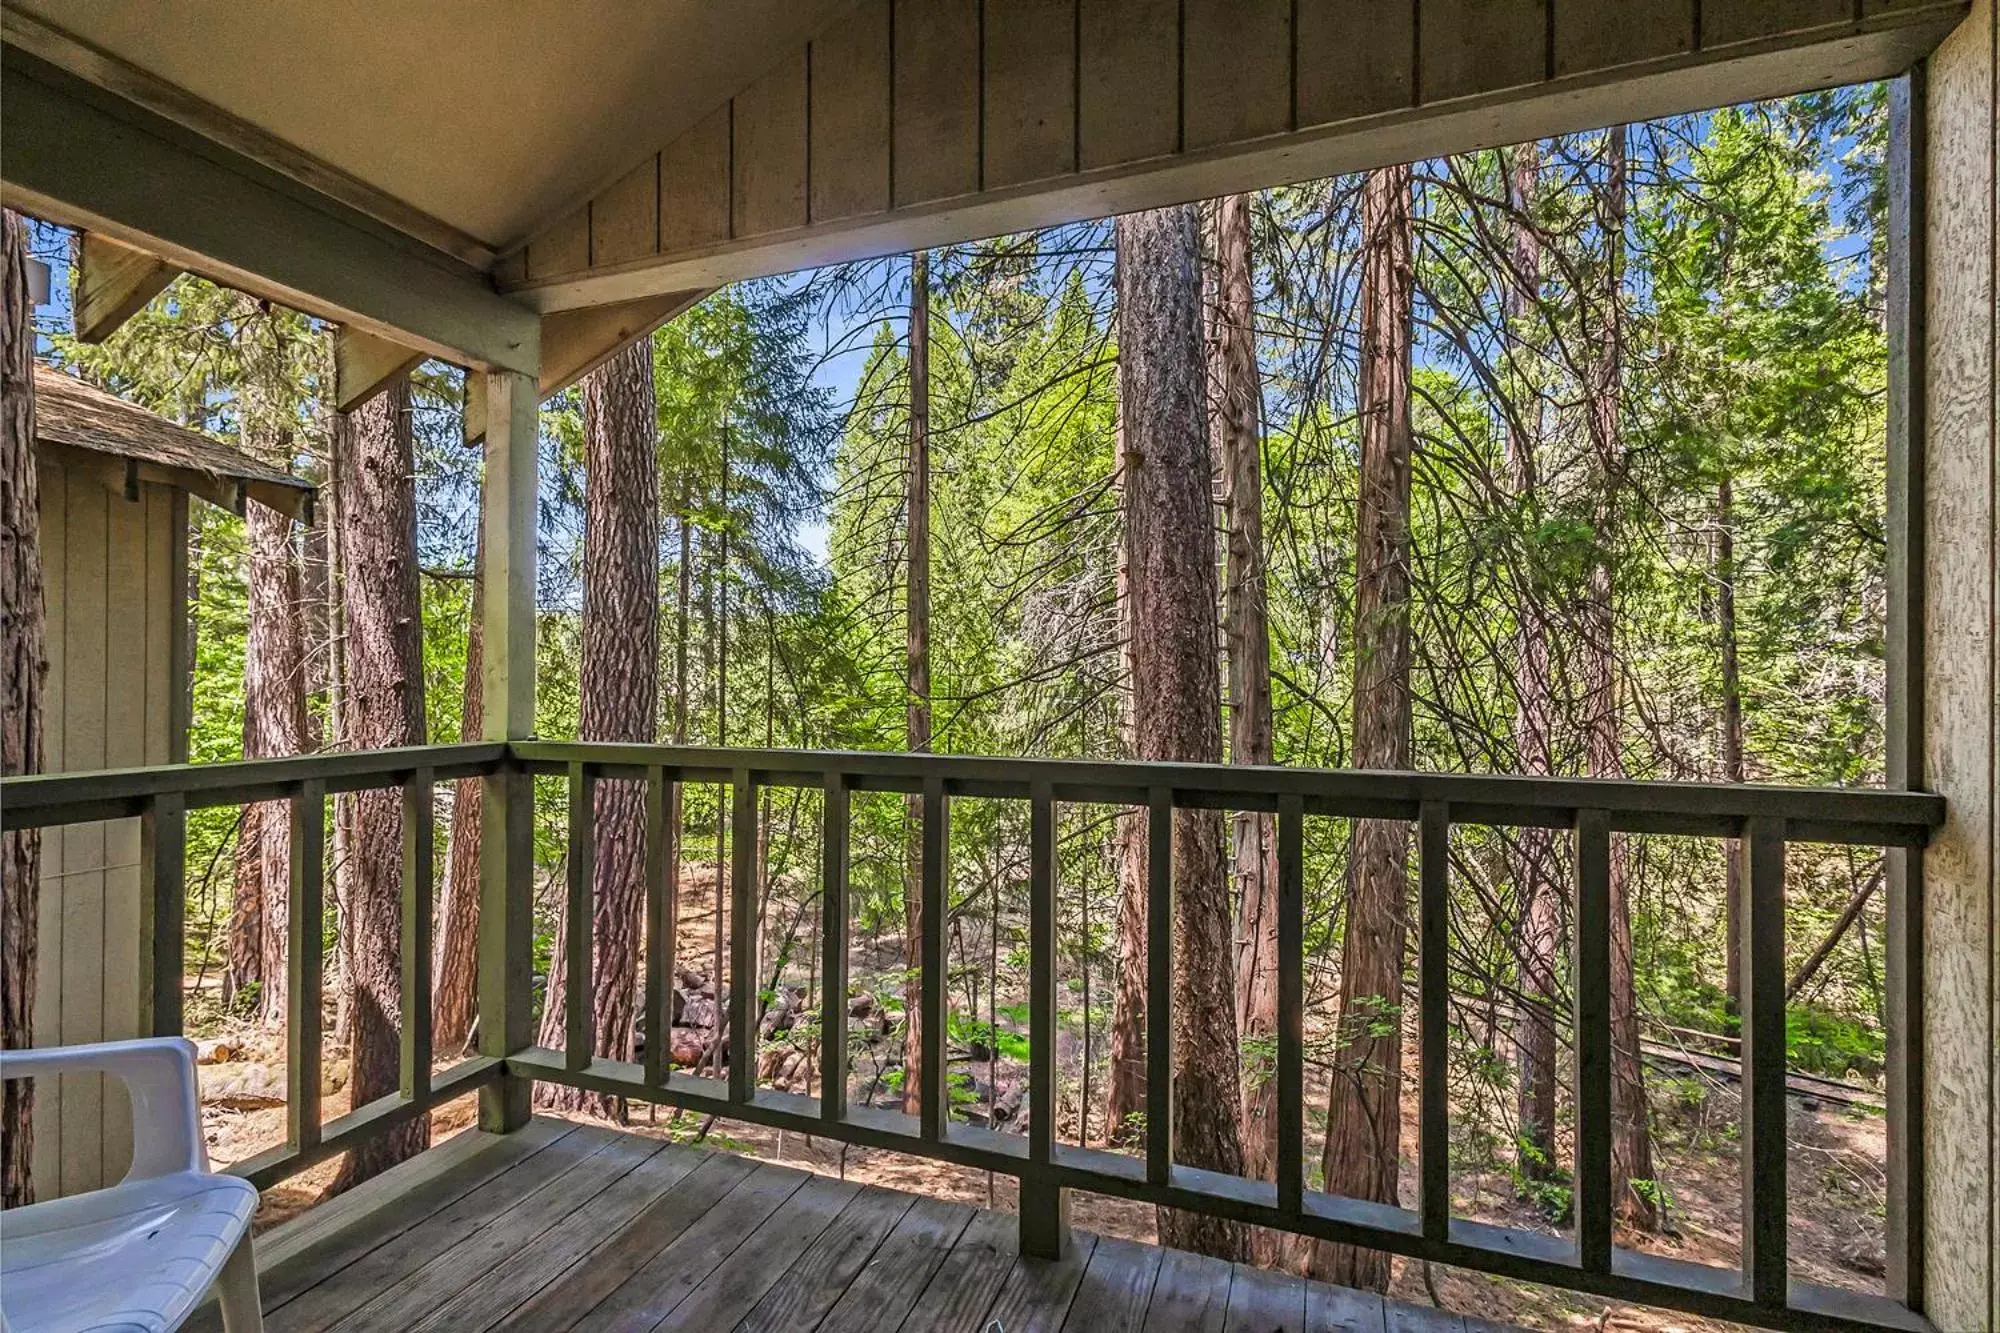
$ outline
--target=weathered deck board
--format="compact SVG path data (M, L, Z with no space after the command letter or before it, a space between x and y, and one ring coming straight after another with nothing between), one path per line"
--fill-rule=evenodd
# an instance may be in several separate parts
M272 1330L460 1331L586 1329L852 1333L857 1330L986 1330L1098 1333L1266 1333L1303 1328L1317 1333L1452 1333L1493 1327L1481 1321L1082 1230L1063 1259L1046 1262L1018 1254L1015 1217L604 1129L539 1119L517 1136L484 1136L406 1164L357 1192L264 1237L266 1322Z

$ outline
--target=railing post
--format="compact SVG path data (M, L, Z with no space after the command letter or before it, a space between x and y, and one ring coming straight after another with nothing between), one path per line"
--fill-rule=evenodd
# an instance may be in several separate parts
M921 796L920 889L920 985L922 1076L919 1091L921 1137L934 1143L943 1136L949 1116L947 1057L945 958L947 882L946 796L942 776L925 777Z
M1056 930L1054 806L1051 784L1038 780L1031 786L1030 872L1030 1060L1029 1165L1020 1178L1019 1249L1024 1256L1055 1259L1069 1248L1068 1199L1052 1174L1056 1096L1054 1058L1057 991L1055 962Z
M515 372L493 372L486 375L487 418L482 539L483 734L490 741L524 741L534 730L535 589L538 392L535 377ZM482 786L481 898L478 979L480 1054L502 1060L532 1043L533 816L531 780L509 758ZM530 1117L530 1081L509 1075L480 1091L480 1128L506 1133L524 1125Z
M729 1011L729 1099L738 1102L750 1102L756 1090L757 1026L759 1019L759 930L755 885L758 810L753 775L746 769L737 769L733 777L733 812L732 816Z
M1784 877L1785 827L1781 819L1746 819L1739 847L1744 863L1741 877L1741 973L1745 990L1741 1040L1742 1107L1741 1160L1743 1196L1741 1262L1752 1298L1763 1306L1784 1306L1788 1287L1786 1144L1786 1061Z
M1573 976L1576 1053L1576 1160L1573 1182L1579 1265L1588 1272L1609 1273L1612 1255L1612 1089L1610 863L1609 817L1605 810L1579 809L1575 822L1577 887Z
M403 861L401 955L401 1053L400 1092L405 1099L429 1101L433 1055L432 1026L432 965L434 902L434 777L430 768L419 769L406 780L403 790Z
M1276 1093L1277 1098L1275 1171L1279 1212L1295 1218L1303 1211L1304 1170L1303 1005L1304 986L1303 799L1297 794L1280 796L1277 825L1278 972Z
M155 1036L181 1035L184 1025L183 1006L185 922L186 801L183 793L163 793L150 799L141 826L144 899L148 909L142 923L146 934L142 956L146 966L147 1028Z
M565 931L565 1067L573 1073L587 1069L594 1055L593 992L595 808L596 776L585 764L572 762L568 770L567 897Z
M1149 788L1147 812L1147 948L1146 997L1147 1057L1146 1134L1148 1183L1161 1187L1171 1182L1174 1140L1173 1105L1173 1070L1172 942L1174 915L1172 854L1174 809L1171 789L1164 787Z
M292 798L291 862L287 962L287 1144L296 1152L316 1147L321 1137L322 1001L323 980L325 783L308 779Z
M849 791L844 774L829 771L824 778L821 959L822 977L820 1055L822 1119L829 1123L840 1123L847 1115L847 989L848 961L846 931L848 896Z
M1418 1054L1420 1070L1419 1135L1420 1220L1425 1237L1440 1241L1448 1238L1450 1223L1448 1135L1448 1075L1449 811L1444 802L1427 800L1420 805L1419 834L1420 915L1419 924L1420 1040Z
M646 970L646 1040L643 1065L645 1083L650 1087L662 1087L667 1079L667 1056L671 1043L671 986L677 943L675 851L668 825L672 806L671 795L663 766L653 765L647 770L645 820Z

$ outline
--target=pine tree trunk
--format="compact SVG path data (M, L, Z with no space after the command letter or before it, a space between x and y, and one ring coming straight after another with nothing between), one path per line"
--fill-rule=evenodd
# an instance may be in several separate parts
M1409 514L1411 475L1410 370L1413 283L1410 168L1399 165L1369 173L1364 189L1361 358L1359 402L1360 462L1356 563L1354 761L1362 769L1407 769L1411 755ZM1323 1163L1327 1191L1370 1201L1396 1203L1401 1132L1402 977L1408 893L1408 826L1402 821L1356 820L1349 863L1347 920L1342 953L1340 1022ZM1380 1251L1320 1242L1312 1250L1313 1276L1347 1286L1383 1290L1389 1277L1388 1256Z
M907 749L915 753L928 752L932 746L929 640L929 293L927 253L912 254L908 365L910 382L909 449L907 484L906 666L907 670ZM912 795L907 807L906 941L905 1039L903 1097L905 1113L919 1115L922 1083L921 979L922 931L922 797Z
M246 641L243 671L243 754L246 759L279 758L305 753L308 739L302 567L290 517L253 502L244 512L248 560ZM246 808L235 857L235 889L224 983L225 996L254 981L260 988L260 1009L267 1022L283 1017L290 858L290 817L287 803L271 802ZM239 342L244 354L244 380L240 399L241 445L251 456L289 471L293 464L296 399L288 383L282 332L270 314L252 312L240 325Z
M582 647L579 681L581 739L650 745L655 739L659 660L657 603L659 521L656 411L650 338L640 338L583 381L586 470ZM598 783L595 800L592 1033L593 1055L629 1062L634 1052L639 944L644 919L645 789L638 781L608 780ZM560 966L551 968L540 1044L560 1050L565 1044L565 979ZM537 1096L543 1104L587 1108L607 1117L622 1117L621 1099L542 1083ZM579 923L563 920L553 958L564 958L562 936Z
M1128 810L1118 814L1112 840L1119 887L1117 926L1118 955L1110 1029L1107 1128L1114 1143L1129 1143L1139 1138L1130 1128L1145 1112L1147 1088L1146 1035L1148 944L1147 885L1147 816L1145 810ZM1120 757L1138 758L1133 680L1129 534L1121 524L1116 560L1115 596L1120 665L1118 735ZM1121 512L1125 509L1123 467L1115 470L1114 484ZM1115 427L1117 455L1122 464L1125 453L1122 413Z
M1736 601L1737 572L1733 534L1733 485L1726 472L1717 486L1715 552L1718 634L1720 644L1722 696L1721 779L1729 783L1744 783L1747 779ZM1725 989L1730 1009L1740 1012L1741 995L1739 906L1741 891L1741 863L1734 840L1725 844Z
M1199 229L1195 208L1183 206L1123 216L1116 221L1120 407L1124 433L1125 519L1129 549L1136 749L1142 759L1219 763L1221 690L1216 653L1217 574L1211 542L1190 538L1213 531L1210 448L1204 421L1205 387L1201 326ZM1223 822L1218 812L1182 810L1175 817L1174 1127L1178 1162L1230 1174L1242 1173L1243 1155L1237 1122L1240 1088L1233 977L1233 923L1226 878ZM1169 1246L1236 1259L1246 1256L1246 1228L1228 1220L1161 1209L1159 1239Z
M1236 764L1267 765L1274 761L1269 639L1262 523L1261 382L1257 364L1249 196L1235 194L1216 201L1214 236L1218 288L1213 325L1210 378L1215 388L1214 434L1221 468L1227 547L1223 630L1228 663L1229 761ZM1236 1012L1242 1041L1251 1051L1244 1090L1242 1129L1246 1176L1271 1180L1276 1166L1277 876L1275 832L1270 815L1239 812L1233 818L1233 863L1239 899L1235 947Z
M335 421L340 513L346 671L343 747L350 751L424 744L424 708L409 382L401 381ZM391 788L340 797L346 837L342 862L343 988L347 996L350 1104L356 1107L397 1090L399 1081L402 795ZM430 1138L428 1118L421 1116L350 1151L327 1192L338 1193L423 1150Z
M1622 387L1624 230L1626 217L1626 127L1607 132L1599 219L1606 246L1602 288L1598 295L1599 354L1589 391L1588 424L1597 463L1593 558L1585 601L1584 655L1586 758L1591 777L1624 777L1619 714L1612 556L1618 536L1618 495L1625 467L1619 399ZM1621 1220L1639 1229L1655 1229L1659 1219L1650 1188L1654 1175L1641 1061L1624 839L1613 835L1610 866L1612 1075L1613 1079L1613 1177Z
M480 906L480 870L482 830L481 783L477 778L459 780L454 788L448 861L437 921L434 964L433 1047L440 1056L454 1056L467 1048L476 1018L477 942ZM468 609L460 735L461 741L470 742L483 738L483 549L484 493L483 486L475 526L474 560Z
M1521 1004L1517 1032L1518 1168L1526 1181L1546 1181L1556 1176L1557 1087L1556 974L1560 944L1561 885L1555 870L1554 838L1551 830L1526 828L1515 830L1514 873L1521 897ZM1515 683L1516 708L1513 728L1518 772L1548 776L1552 770L1552 699L1549 656L1540 578L1530 553L1516 573ZM1509 166L1509 202L1515 214L1511 229L1511 279L1504 300L1512 337L1524 338L1536 307L1541 282L1541 237L1532 217L1540 165L1539 146L1532 141L1514 148ZM1508 418L1507 469L1509 489L1524 522L1539 513L1537 452L1540 444L1540 401L1535 383L1517 374L1518 394Z
M35 450L34 337L27 281L26 227L13 210L0 210L0 246L4 247L4 274L0 276L0 461L0 677L4 677L4 712L0 712L0 775L39 773L43 767L43 693L46 670L43 572L39 549L39 485ZM21 1049L33 1046L33 1008L36 991L40 872L40 832L28 829L0 836L0 1047ZM32 1159L33 1080L7 1080L0 1115L0 1208L33 1202Z

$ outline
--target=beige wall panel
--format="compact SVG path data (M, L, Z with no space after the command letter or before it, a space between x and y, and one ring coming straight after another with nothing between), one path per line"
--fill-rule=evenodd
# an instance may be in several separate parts
M1971 17L1937 51L1930 64L1927 313L1924 777L1949 803L1947 821L1924 857L1925 1135L1926 1311L1938 1329L2000 1328L1995 1161L2000 1124L1995 1102L2000 1069L2000 1016L1994 1012L2000 891L1996 889L1996 711L2000 709L1995 573L2000 540L1996 493L1996 225L2000 225L1994 97L1996 25L1994 0L1978 0Z
M1410 3L1383 4L1375 0L1298 0L1296 42L1298 121L1302 128L1411 106L1415 100L1416 10Z
M79 478L66 490L64 676L65 767L69 771L100 769L107 764L107 576L108 510L114 499L104 487ZM63 1002L59 1039L63 1044L99 1040L102 1034L103 872L107 864L106 825L90 824L63 828L64 867L58 904L44 899L43 911L53 907L63 918L61 955ZM97 1075L63 1075L60 1081L64 1126L61 1185L64 1194L95 1187L102 1174L102 1077Z
M621 263L652 255L657 247L659 184L659 160L656 154L593 200L590 209L590 261L593 267Z
M1599 0L1553 0L1555 74L1559 76L1692 51L1696 44L1696 0L1631 0L1616 6L1607 6Z
M815 222L886 212L890 204L890 0L864 0L847 18L816 38L811 45L810 183L809 212Z
M1083 171L1169 155L1179 148L1179 87L1178 0L1079 0L1079 81L1078 94L1079 166Z
M1190 150L1281 133L1292 127L1292 0L1183 0L1184 144Z
M726 240L730 234L730 106L723 105L659 154L659 242L662 252L692 249Z
M43 458L39 460L39 526L45 597L45 649L48 665L44 699L44 765L48 772L63 770L64 637L66 622L66 554L67 470ZM63 872L63 838L59 831L48 831L41 840L41 900L38 916L35 1039L39 1045L59 1044L62 1016L61 969L50 961L62 958L62 915L57 883ZM60 1089L57 1079L37 1085L34 1113L33 1174L43 1198L59 1191L62 1137Z
M587 204L561 220L529 246L527 252L527 274L531 282L551 275L588 268L590 264L590 225L589 208Z
M1423 0L1419 27L1420 100L1425 103L1522 86L1542 81L1547 71L1545 0Z
M1702 5L1701 24L1702 46L1713 47L1851 20L1854 14L1853 0L1713 0Z
M733 235L752 236L803 226L806 222L808 71L806 50L802 46L735 98L733 117Z
M984 0L984 188L992 189L1067 174L1076 170L1076 0Z
M979 101L980 29L978 0L896 0L894 21L892 142L894 203L899 206L973 194L980 186Z

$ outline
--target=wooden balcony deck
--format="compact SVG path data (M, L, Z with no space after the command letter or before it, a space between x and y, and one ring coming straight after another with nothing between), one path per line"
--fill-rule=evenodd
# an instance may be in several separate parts
M1017 1256L1015 1217L582 1124L542 1117L511 1137L469 1133L259 1238L267 1326L274 1333L642 1329L816 1331L1048 1330L1366 1333L1487 1333L1497 1326L1445 1312L1081 1231L1065 1260L1041 1261ZM192 1327L220 1328L212 1307Z

